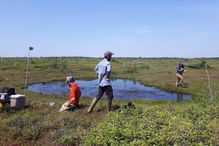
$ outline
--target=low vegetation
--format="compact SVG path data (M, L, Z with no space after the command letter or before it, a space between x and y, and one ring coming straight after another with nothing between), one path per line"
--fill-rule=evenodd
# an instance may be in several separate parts
M8 105L4 105L0 112L0 145L50 145L54 146L73 145L218 145L219 133L219 104L218 100L219 96L219 59L205 59L205 63L200 59L186 59L186 64L200 66L196 68L188 66L189 70L184 74L185 82L188 83L188 88L183 88L175 87L175 70L179 59L175 58L115 58L112 62L113 71L112 78L128 79L140 81L143 84L158 87L162 89L174 92L188 93L193 96L191 100L180 103L171 102L140 100L131 100L132 104L125 100L113 100L113 111L109 113L106 110L106 103L104 99L100 101L92 114L87 114L86 112L92 99L83 96L80 101L82 105L81 109L73 111L58 113L57 111L67 98L66 96L48 95L26 91L27 101L27 107L21 110L11 109ZM28 78L28 84L41 82L45 83L58 80L63 81L67 75L72 75L77 79L89 80L97 78L93 70L95 66L102 58L60 57L58 58L32 58L30 66L30 70ZM17 93L23 94L26 62L26 58L2 58L0 64L0 88L5 87L15 87ZM209 92L208 79L206 75L206 70L202 67L207 63L209 66L208 70L211 82L212 97ZM54 106L50 106L49 102L55 102ZM214 100L210 100L213 96Z
M184 104L178 105L167 104L169 105L153 106L146 107L144 106L128 107L120 109L120 111L110 113L105 121L101 123L96 127L87 135L83 139L86 144L99 145L137 145L135 146L144 145L161 145L159 146L168 145L217 145L219 142L219 106L207 105L206 106L206 102L201 104L192 104L188 105Z
M197 69L201 69L210 68L210 67L205 60L201 60L201 62L199 63L188 65L189 68Z

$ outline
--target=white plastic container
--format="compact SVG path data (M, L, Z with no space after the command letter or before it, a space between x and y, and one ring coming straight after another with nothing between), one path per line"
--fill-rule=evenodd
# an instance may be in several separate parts
M25 99L26 99L25 95L17 94L15 95L11 95L10 98L10 102L11 100L10 105L11 107L18 108L18 109L26 107L25 106Z

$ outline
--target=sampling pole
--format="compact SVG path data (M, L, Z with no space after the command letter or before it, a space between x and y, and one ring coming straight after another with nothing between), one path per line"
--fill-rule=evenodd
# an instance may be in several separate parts
M27 86L28 74L29 69L28 71L29 67L29 61L31 52L34 48L30 46L29 48L29 52L27 58L26 70L25 83L25 87L24 88L26 93Z

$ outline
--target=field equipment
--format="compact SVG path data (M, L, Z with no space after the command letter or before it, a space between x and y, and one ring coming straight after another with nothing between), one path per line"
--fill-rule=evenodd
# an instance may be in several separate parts
M4 87L1 91L0 89L1 94L0 92L0 108L2 108L2 106L6 104L10 104L10 107L16 108L21 109L19 108L24 108L25 106L25 96L23 95L17 94L16 95L15 90L14 88Z
M10 103L10 97L11 95L15 95L15 89L13 88L4 87L1 91L0 96L0 103L4 104L5 103Z
M29 48L29 52L27 60L26 70L25 83L25 87L24 88L26 92L27 84L28 76L29 62L31 52L34 48L30 46Z
M25 95L17 94L15 95L11 95L10 100L11 98L10 106L14 108L20 109L25 107L25 99L26 99Z
M10 98L7 93L0 93L0 103L9 103L10 102Z

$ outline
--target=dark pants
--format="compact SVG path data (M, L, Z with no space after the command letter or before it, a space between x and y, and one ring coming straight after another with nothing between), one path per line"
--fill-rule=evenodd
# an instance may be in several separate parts
M99 99L101 99L104 93L106 93L107 97L107 105L108 111L111 111L111 108L113 96L113 91L112 86L105 86L103 87L99 87L98 90L97 97L94 98L88 110L88 113L92 112L92 111Z
M107 96L107 98L112 100L113 98L113 91L112 86L108 86L100 87L99 85L97 96L95 97L99 98L103 98L102 97L105 92Z

